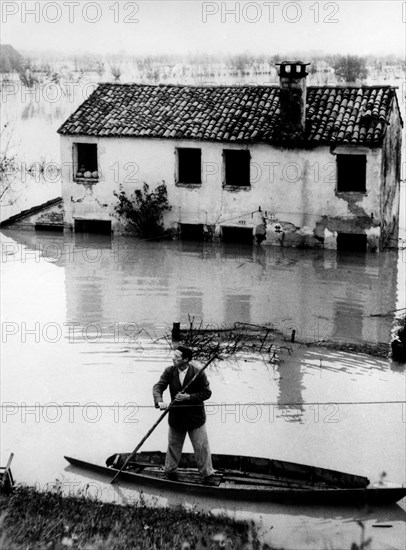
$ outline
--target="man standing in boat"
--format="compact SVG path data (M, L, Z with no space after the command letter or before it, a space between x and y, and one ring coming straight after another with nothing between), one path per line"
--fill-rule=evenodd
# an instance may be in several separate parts
M171 480L177 480L177 469L180 461L185 439L187 432L193 446L197 467L205 483L210 483L213 478L214 472L205 424L206 416L203 402L211 397L210 385L205 373L201 372L183 394L182 388L186 386L200 370L190 362L193 355L192 350L184 346L179 346L174 352L173 365L166 368L158 381L153 387L153 396L156 408L164 410L169 406L163 399L162 394L169 386L171 401L176 401L169 411L169 425L168 446L165 463L165 473L167 478Z

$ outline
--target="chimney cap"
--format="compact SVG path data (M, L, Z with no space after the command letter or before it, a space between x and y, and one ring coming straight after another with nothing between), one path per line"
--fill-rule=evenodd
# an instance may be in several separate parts
M279 76L291 78L305 77L308 73L306 71L306 67L311 63L306 63L302 61L285 61L275 64L280 67Z

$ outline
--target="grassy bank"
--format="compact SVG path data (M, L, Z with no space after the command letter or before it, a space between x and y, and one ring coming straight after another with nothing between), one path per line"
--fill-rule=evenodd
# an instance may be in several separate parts
M258 541L254 524L222 517L193 512L148 507L142 504L122 506L99 502L89 498L73 496L63 496L60 491L52 492L41 492L29 487L17 487L11 496L0 496L0 550L80 550L172 550L176 549L189 550L207 550L217 548L248 550L271 550L269 546Z

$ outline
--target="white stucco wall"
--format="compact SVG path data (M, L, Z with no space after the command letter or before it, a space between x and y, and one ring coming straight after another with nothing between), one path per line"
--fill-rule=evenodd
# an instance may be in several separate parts
M122 183L127 192L140 187L146 181L152 188L165 180L172 211L166 215L165 224L174 226L178 222L255 227L263 218L257 212L259 207L267 216L267 242L279 241L282 235L288 239L293 235L292 244L298 244L300 240L313 238L314 232L323 237L326 231L333 235L338 231L349 232L365 232L365 228L355 227L355 220L373 214L373 227L380 226L380 195L381 151L377 149L340 147L333 150L323 145L312 150L280 148L263 144L248 145L209 142L183 141L162 139L114 138L99 138L61 136L62 181L66 226L71 226L75 218L112 220L113 230L121 230L121 225L112 214L116 200L113 193ZM367 192L363 194L336 194L336 153L345 154L361 153L367 155ZM222 153L224 149L247 149L251 152L251 188L231 190L223 188L224 170ZM86 185L73 181L72 173L73 143L97 143L100 177L96 184ZM196 147L202 149L202 182L200 186L187 187L176 184L176 147Z
M399 221L401 169L402 131L402 124L398 110L395 107L391 112L389 123L387 127L382 148L382 181L381 206L382 228L381 240L383 245L390 247L396 247L399 243L398 239L399 235Z

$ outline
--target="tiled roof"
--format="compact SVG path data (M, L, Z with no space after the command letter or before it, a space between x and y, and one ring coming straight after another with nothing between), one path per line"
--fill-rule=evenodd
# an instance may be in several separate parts
M42 212L53 206L62 205L63 201L62 197L57 197L39 205L37 205L26 210L20 212L0 222L0 228L4 228L8 226L12 225L25 219L31 216Z
M279 86L219 86L201 87L168 85L114 84L107 83L100 85L78 109L64 123L58 130L59 134L116 137L131 137L185 139L228 142L254 142L277 143L286 141L286 136L281 130L279 124ZM323 144L379 145L383 138L393 102L396 101L395 89L388 86L368 87L307 87L306 135L289 136L291 141L306 143Z

